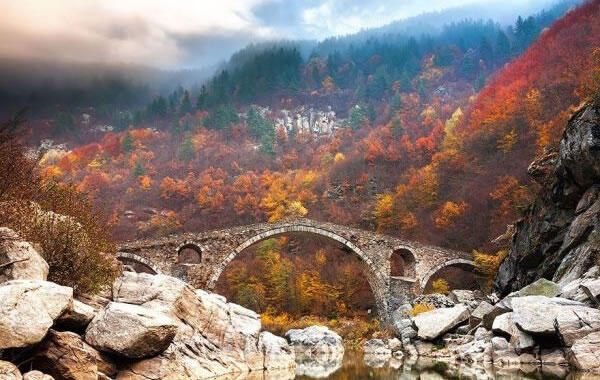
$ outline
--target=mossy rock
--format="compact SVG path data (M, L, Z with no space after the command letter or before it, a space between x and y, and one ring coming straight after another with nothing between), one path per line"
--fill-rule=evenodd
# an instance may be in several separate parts
M542 278L529 285L526 286L517 292L519 297L530 296L538 296L555 297L561 293L561 287L555 283L549 280Z

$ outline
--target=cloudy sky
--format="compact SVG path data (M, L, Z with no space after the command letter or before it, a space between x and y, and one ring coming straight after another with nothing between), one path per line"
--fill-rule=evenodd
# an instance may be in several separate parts
M85 62L132 63L167 68L187 68L211 65L225 59L234 51L250 43L276 39L317 39L356 32L364 28L380 26L396 20L426 12L475 3L487 3L485 0L278 0L69 0L0 0L0 58L7 57L39 60L44 59ZM507 10L518 4L546 2L550 0L503 0Z

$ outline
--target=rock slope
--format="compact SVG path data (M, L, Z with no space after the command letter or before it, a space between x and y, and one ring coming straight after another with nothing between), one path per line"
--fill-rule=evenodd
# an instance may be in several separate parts
M516 224L516 231L507 257L501 265L495 284L495 290L504 295L517 290L540 278L546 278L562 285L579 278L599 260L600 234L600 153L600 105L587 105L574 114L570 120L563 135L558 152L551 152L529 166L529 175L540 184L541 189L535 202L527 211L526 216Z

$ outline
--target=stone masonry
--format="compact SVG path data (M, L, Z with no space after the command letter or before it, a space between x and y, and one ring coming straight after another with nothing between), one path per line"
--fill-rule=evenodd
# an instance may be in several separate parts
M126 242L119 247L119 259L127 263L134 263L144 266L149 272L169 274L185 280L197 288L214 289L218 279L229 263L242 251L253 244L270 237L293 232L312 233L325 236L341 243L361 258L364 265L364 270L373 292L379 314L384 320L399 305L408 301L422 292L430 278L438 271L450 265L472 265L470 254L422 244L372 232L329 223L305 219L296 219L272 223L264 223L196 233L185 233L161 238ZM390 276L392 255L399 254L413 256L403 259L410 267L405 270L408 277ZM191 248L199 254L199 263L187 263L179 258L179 254L185 248Z

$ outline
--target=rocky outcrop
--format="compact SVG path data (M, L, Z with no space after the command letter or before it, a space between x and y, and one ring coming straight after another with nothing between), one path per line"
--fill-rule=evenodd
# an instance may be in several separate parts
M525 217L516 224L516 231L507 257L501 265L495 283L495 290L504 295L522 288L540 278L552 279L560 285L564 285L583 276L598 258L598 250L600 239L600 161L600 105L587 105L573 115L568 124L561 141L559 151L550 153L530 166L529 173L542 187L533 205L528 209Z
M34 248L31 244L21 239L13 230L4 227L0 227L0 283L16 279L40 280L45 281L48 275L49 267L46 262Z
M260 319L257 314L238 305L229 303L221 296L192 288L187 284L170 276L141 274L127 272L115 282L107 304L103 302L94 303L94 307L73 299L73 290L47 281L15 280L0 284L0 359L7 359L15 363L26 363L26 369L41 371L28 374L30 378L47 380L49 375L59 379L185 379L210 378L253 371L267 371L279 370L275 378L293 378L293 370L296 364L294 351L285 339L261 331ZM22 377L13 365L0 362L0 379Z
M412 319L418 330L418 337L424 340L433 340L439 337L443 334L458 326L460 324L468 320L469 316L469 312L466 306L461 304L458 304L451 308L441 308L419 314Z
M26 347L38 343L43 339L54 322L59 317L73 305L73 289L57 285L51 282L27 280L13 280L0 285L0 349Z
M297 354L299 353L306 354L329 354L344 353L344 348L342 338L337 334L326 327L322 326L311 326L304 329L291 329L284 335Z

